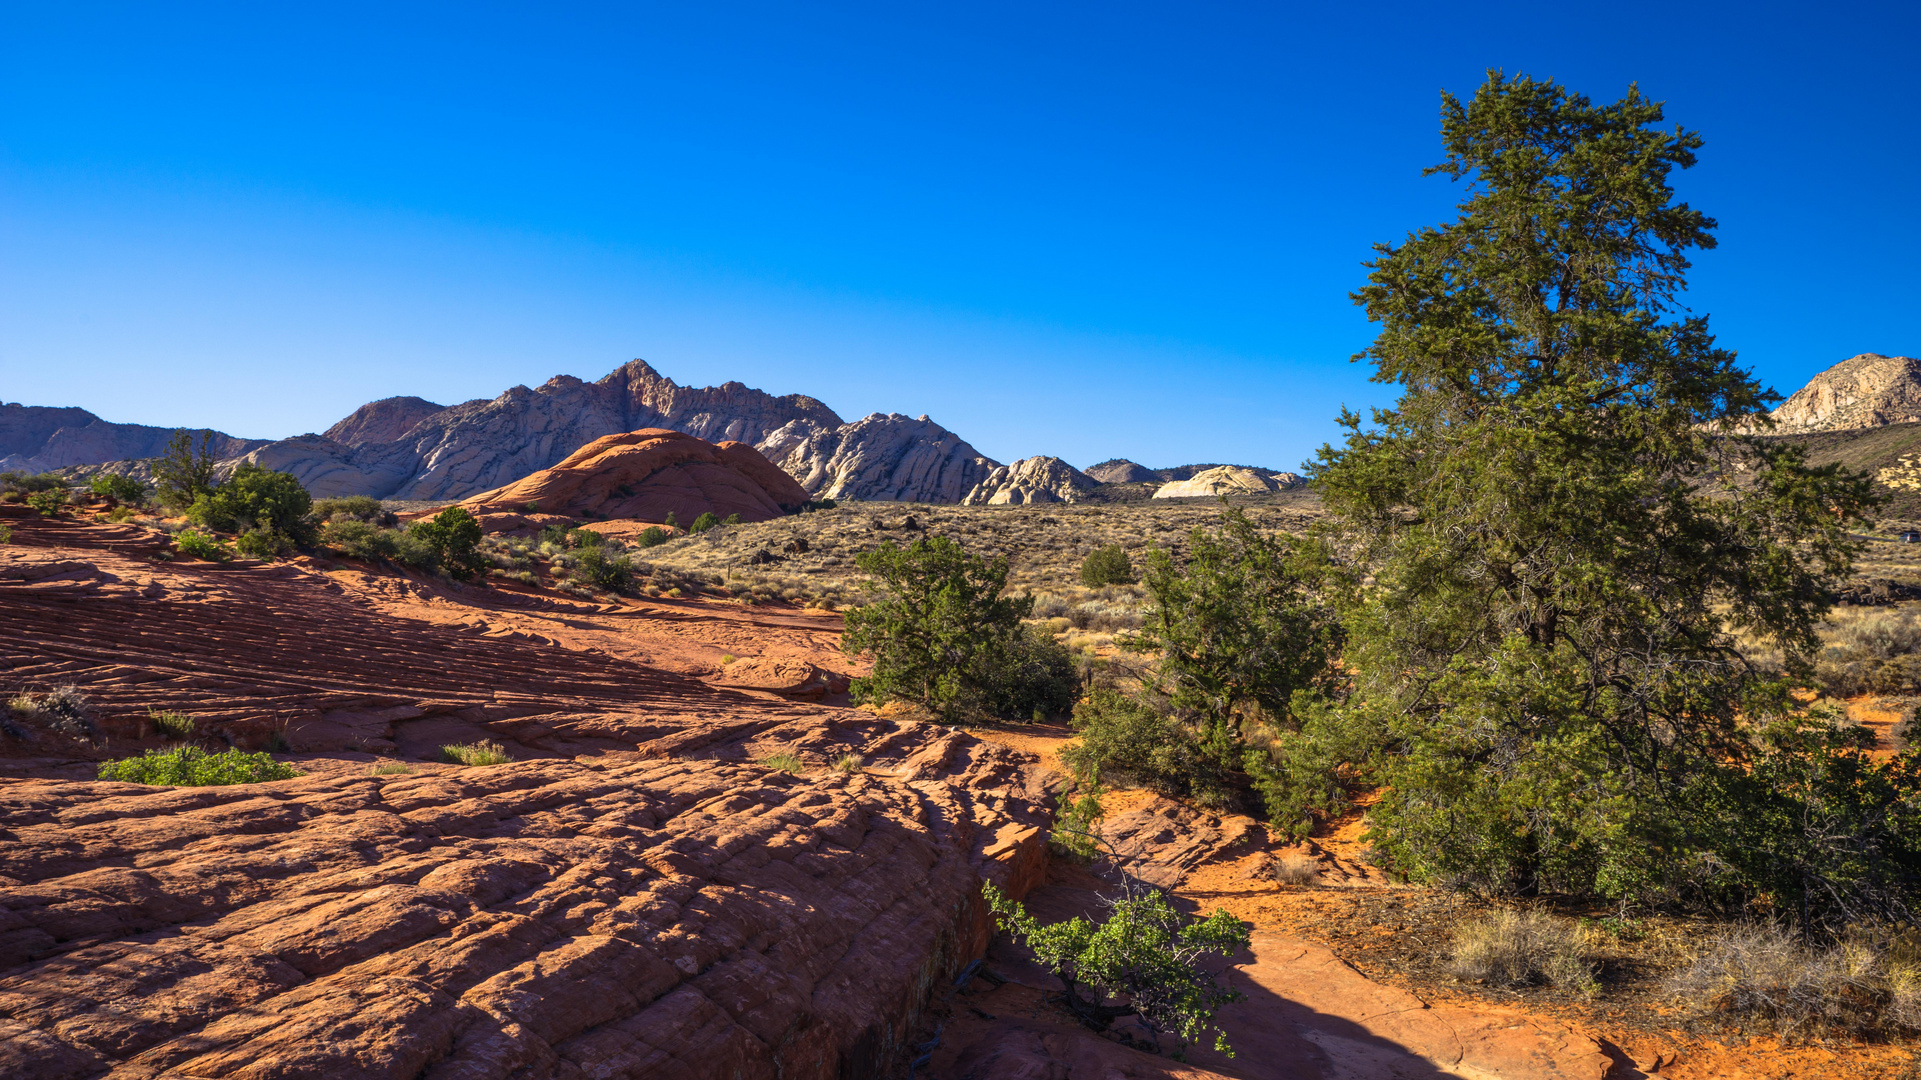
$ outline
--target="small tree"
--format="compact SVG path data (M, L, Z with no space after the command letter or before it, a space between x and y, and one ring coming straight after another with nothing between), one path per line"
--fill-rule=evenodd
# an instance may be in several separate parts
M848 610L841 649L851 655L872 656L873 674L852 684L859 700L905 699L920 703L951 721L979 707L1033 604L1031 597L1002 597L1008 570L1005 559L989 561L970 554L945 536L917 539L904 548L887 541L880 548L859 554L855 560L879 595L873 603Z
M1078 574L1084 586L1092 588L1117 584L1133 584L1137 579L1130 558L1119 544L1097 548L1085 558Z
M1214 1019L1215 1009L1241 999L1242 994L1221 985L1200 964L1207 955L1230 957L1249 946L1249 928L1222 908L1198 921L1178 913L1160 890L1128 880L1117 898L1102 898L1109 915L1097 925L1079 916L1044 926L989 882L982 889L989 907L1014 938L1025 941L1040 962L1062 980L1068 1006L1089 1026L1102 1031L1120 1016L1135 1014L1156 1040L1171 1035L1177 1041L1174 1057L1183 1060L1187 1047L1213 1032L1212 1048L1231 1057L1234 1053ZM1082 986L1092 991L1091 999L1080 996ZM1110 998L1124 1003L1104 1004Z
M442 510L433 519L415 522L407 533L433 552L436 561L449 575L459 580L468 580L484 569L485 563L477 549L483 535L479 521L463 507L453 506Z
M710 511L700 513L688 529L692 533L703 533L712 529L720 524L720 519Z
M227 482L195 499L187 514L195 523L219 531L233 533L245 531L262 534L251 543L257 549L261 543L276 550L313 541L316 530L308 518L313 499L297 479L289 473L267 470L250 461L241 461Z
M192 506L198 498L213 493L216 463L212 451L213 432L205 430L201 431L198 449L194 449L192 437L185 428L175 431L162 455L154 461L152 469L156 498L165 505L180 509Z

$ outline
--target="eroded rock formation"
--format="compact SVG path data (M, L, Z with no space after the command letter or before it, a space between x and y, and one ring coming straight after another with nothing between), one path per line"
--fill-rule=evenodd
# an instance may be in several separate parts
M902 414L874 414L832 430L804 422L791 422L758 443L763 453L819 498L948 503L958 503L998 465L959 437L923 415L913 419Z
M1111 459L1089 467L1084 473L1099 483L1136 483L1162 479L1157 473L1135 462L1125 459Z
M348 447L397 441L422 421L445 410L444 406L414 396L398 396L374 401L362 406L323 433L324 437Z
M673 513L684 524L706 511L722 518L737 514L747 522L770 520L796 510L809 496L794 479L771 464L751 446L731 441L714 444L674 430L647 429L598 438L553 467L463 501L475 514L539 512L571 518L621 518L660 523Z
M1256 494L1279 491L1300 485L1303 481L1297 474L1286 472L1272 473L1239 466L1218 466L1197 473L1190 479L1171 481L1155 491L1152 498L1207 497L1226 495Z
M1084 492L1098 486L1100 482L1074 468L1060 458L1038 456L1023 459L995 468L962 499L963 505L997 505L1072 502L1079 501Z
M1770 413L1774 425L1767 433L1780 434L1861 429L1921 419L1921 358L1863 353L1822 371ZM1744 425L1742 430L1759 430L1758 425Z

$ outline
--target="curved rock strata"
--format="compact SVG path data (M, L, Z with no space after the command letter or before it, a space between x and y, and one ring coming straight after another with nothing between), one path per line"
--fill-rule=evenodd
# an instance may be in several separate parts
M1080 501L1085 492L1099 486L1100 482L1056 457L1039 456L1023 459L995 468L963 498L962 505L1013 505Z

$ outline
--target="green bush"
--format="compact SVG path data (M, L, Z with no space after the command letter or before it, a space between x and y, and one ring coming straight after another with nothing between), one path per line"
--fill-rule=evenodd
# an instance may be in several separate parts
M51 517L59 513L69 501L68 493L65 488L34 491L26 496L26 504L43 516Z
M192 529L186 529L174 536L175 547L182 553L197 559L222 562L230 560L233 556L232 551L225 546L206 534Z
M66 479L55 473L28 474L15 471L0 473L0 487L9 492L16 492L24 495L53 490L64 490L68 485Z
M1108 916L1097 925L1081 917L1042 925L990 882L983 885L984 897L1000 923L1064 984L1066 1005L1084 1022L1103 1030L1117 1017L1133 1014L1152 1034L1158 1053L1160 1037L1173 1036L1176 1058L1183 1058L1188 1046L1213 1034L1212 1048L1231 1057L1233 1052L1213 1015L1218 1008L1244 996L1218 983L1203 962L1206 956L1232 957L1250 945L1250 929L1222 908L1199 920L1181 914L1159 890L1129 882L1119 898L1107 900ZM1082 988L1092 991L1091 999L1080 996ZM1109 997L1127 1004L1103 1004Z
M407 531L408 536L431 551L435 562L455 579L466 580L486 570L486 561L479 552L482 531L479 522L464 507L454 506L442 510L434 518L414 523Z
M1173 797L1197 796L1199 801L1217 804L1227 798L1221 763L1209 760L1192 729L1140 699L1109 690L1095 689L1074 708L1073 725L1081 738L1061 749L1059 758L1085 784L1100 782L1119 787L1140 787Z
M742 520L739 513L732 513L722 520L720 524L730 526L736 526L742 524Z
M145 484L132 477L115 474L102 473L94 476L89 482L89 489L93 494L105 497L122 504L137 504L146 496L147 488Z
M977 689L979 709L1001 718L1036 718L1069 713L1080 690L1080 676L1072 654L1050 630L1028 624L1012 634L997 648L982 655Z
M228 479L210 492L196 497L187 514L194 523L217 531L232 533L255 530L265 535L253 543L255 549L283 550L314 541L314 527L307 517L312 509L312 498L296 478L288 473L268 470L243 460Z
M1132 564L1125 550L1119 544L1096 548L1085 559L1080 568L1079 575L1083 584L1091 588L1120 584L1133 584L1137 579Z
M286 779L302 774L265 753L250 753L234 750L211 754L191 745L163 751L148 751L140 757L100 763L98 779L157 785L194 786L216 786Z
M385 522L386 512L379 500L367 495L317 499L313 502L312 515L323 523L339 517L357 518L365 522L380 524Z
M320 529L319 540L321 545L348 557L366 561L394 558L397 553L397 531L386 529L354 517L336 516L329 519Z
M890 541L855 558L860 569L870 576L869 590L877 594L873 603L848 610L841 648L850 655L872 656L872 674L853 683L853 696L861 701L897 698L916 702L953 722L966 715L988 712L999 700L1008 659L1020 646L1024 634L1021 621L1032 609L1032 597L1002 597L1008 571L1005 558L991 561L969 554L948 537L919 538L903 549Z
M777 771L793 774L798 774L805 771L805 762L799 754L789 751L779 752L762 759L761 764Z
M7 544L12 542L13 531L10 525L0 524L0 544Z
M634 570L630 559L625 555L609 555L604 547L596 546L585 549L575 558L573 577L602 590L624 593L632 589L634 582Z
M669 538L668 533L656 526L650 526L641 533L637 539L637 546L644 549L658 546L666 542Z
M702 512L689 527L690 533L703 533L710 530L720 524L719 518L711 512Z
M211 494L214 489L213 479L216 464L212 451L213 432L206 430L201 431L198 449L194 448L192 438L185 428L174 431L163 454L152 463L156 498L164 505L183 509L193 506L200 498Z

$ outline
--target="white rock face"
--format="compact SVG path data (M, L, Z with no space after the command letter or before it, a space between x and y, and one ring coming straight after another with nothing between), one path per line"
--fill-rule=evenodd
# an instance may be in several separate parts
M1035 456L995 468L961 500L963 505L1001 505L1072 502L1079 501L1085 491L1099 486L1099 482L1056 457Z
M1860 429L1921 420L1921 358L1864 353L1850 358L1814 376L1809 383L1771 412L1773 427L1760 433L1781 434ZM1753 433L1760 430L1758 425L1742 424L1736 430Z
M963 498L999 464L979 454L972 446L928 418L876 413L832 430L802 422L789 423L756 446L765 456L794 477L816 498L955 503Z
M1220 466L1199 472L1189 479L1169 482L1155 491L1152 498L1211 497L1281 491L1302 484L1302 477L1290 472L1270 473L1238 466Z

